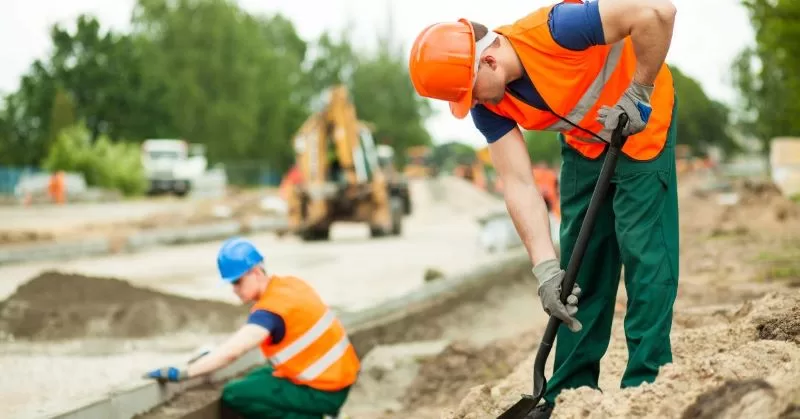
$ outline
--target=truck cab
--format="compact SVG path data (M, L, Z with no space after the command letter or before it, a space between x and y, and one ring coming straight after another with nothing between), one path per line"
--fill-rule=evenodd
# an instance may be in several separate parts
M178 196L185 196L191 191L194 181L206 171L207 165L204 146L200 144L192 144L182 139L148 139L142 143L142 163L148 182L148 194L152 195L164 193L172 193Z

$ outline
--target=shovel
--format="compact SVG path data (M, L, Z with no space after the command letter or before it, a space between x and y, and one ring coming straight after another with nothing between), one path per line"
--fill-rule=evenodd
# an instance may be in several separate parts
M596 219L598 209L606 196L616 165L619 154L628 137L622 136L622 130L628 122L628 115L623 113L619 118L618 124L612 134L607 154L605 158L586 213L580 230L563 279L560 298L562 303L566 305L566 301L572 290ZM551 315L535 358L533 376L533 395L522 395L520 400L500 415L496 419L525 419L528 415L537 405L545 392L547 382L544 375L545 364L551 350L561 320Z

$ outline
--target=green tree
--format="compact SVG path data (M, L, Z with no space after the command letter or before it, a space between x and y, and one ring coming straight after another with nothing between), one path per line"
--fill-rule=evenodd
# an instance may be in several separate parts
M711 146L717 147L727 155L734 153L740 149L730 133L730 110L722 103L708 98L701 86L696 80L686 75L674 66L670 66L674 81L678 104L677 124L678 138L678 143L688 145L694 154L705 155Z
M136 35L148 41L147 56L149 78L171 80L164 93L164 100L175 128L174 136L180 136L206 145L210 161L224 161L242 159L257 159L276 167L287 167L292 154L290 138L307 114L306 106L309 89L304 86L302 66L305 56L306 44L297 34L291 22L280 16L266 17L252 17L230 0L175 1L159 0L140 0L137 4L133 20Z
M523 131L526 144L530 157L533 162L542 162L552 166L557 166L561 160L561 148L558 134L554 132L542 131Z
M794 40L800 39L800 2L793 0L742 0L741 3L747 8L755 34L755 45L743 49L733 64L734 83L742 98L742 106L740 110L740 125L744 131L760 139L765 153L769 151L768 144L773 137L788 135L800 135L800 120L796 117L800 112L800 103L797 99L800 95L800 44Z
M101 33L100 24L94 17L82 15L77 18L75 31L70 32L59 25L52 26L50 34L54 50L47 59L35 61L21 80L19 89L7 97L6 104L10 134L0 139L6 142L4 149L9 152L4 157L9 164L35 165L39 163L61 129L79 119L85 121L93 139L104 132L116 138L136 138L149 132L164 132L158 128L166 123L157 100L160 85L149 83L141 77L143 64L138 46L130 37L109 32Z
M53 144L58 138L60 131L76 123L75 114L75 106L69 94L63 90L65 89L58 87L53 102L49 127L49 144Z

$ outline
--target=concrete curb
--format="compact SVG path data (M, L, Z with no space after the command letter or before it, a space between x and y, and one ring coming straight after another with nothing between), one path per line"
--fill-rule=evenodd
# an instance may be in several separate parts
M530 275L530 263L526 253L519 248L471 271L463 274L428 283L416 291L386 301L364 310L339 314L361 358L377 344L389 344L404 340L401 336L413 336L415 327L423 327L439 314L466 302L480 300L488 288L515 281ZM138 380L134 383L114 390L107 395L63 411L46 413L35 417L39 419L127 419L142 415L149 417L148 413L168 403L177 396L188 391L210 385L218 386L225 381L265 362L259 350L253 350L232 364L204 379L198 378L182 383L170 383L163 385L147 380ZM198 407L192 412L169 417L196 418L216 417L218 398ZM387 336L396 336L392 340Z
M2 246L0 250L0 265L47 260L64 260L73 258L108 255L116 253L141 251L150 247L161 245L176 245L205 242L222 239L238 234L244 235L261 232L277 231L286 228L287 224L286 220L268 217L258 217L245 222L233 221L226 221L176 228L162 228L137 232L128 236L121 241L106 237L46 243Z

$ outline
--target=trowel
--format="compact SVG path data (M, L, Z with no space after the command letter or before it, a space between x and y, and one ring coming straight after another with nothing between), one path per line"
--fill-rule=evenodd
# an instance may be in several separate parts
M621 149L627 141L627 137L622 135L622 131L628 121L628 115L624 113L619 116L618 124L612 133L607 153L604 159L600 174L594 189L587 212L584 218L562 282L560 299L564 305L573 288L597 215L599 208L607 194ZM497 417L497 419L525 419L539 403L545 392L547 382L544 375L545 365L555 339L561 320L551 315L537 352L534 363L533 378L533 391L531 395L523 394L521 399Z

